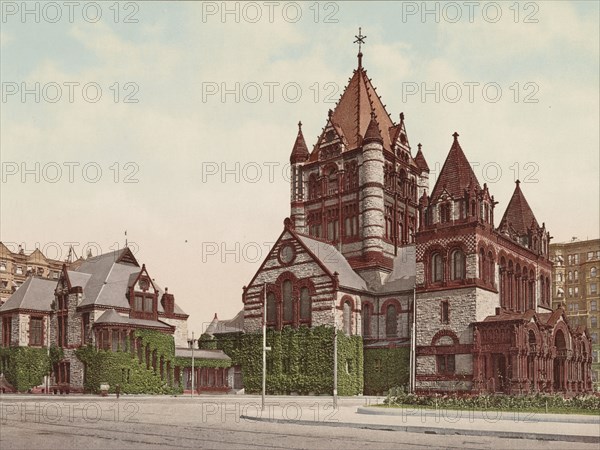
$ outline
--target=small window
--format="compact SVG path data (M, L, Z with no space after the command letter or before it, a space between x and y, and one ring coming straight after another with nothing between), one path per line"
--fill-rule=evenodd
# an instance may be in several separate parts
M151 297L146 296L144 299L144 311L147 312L152 312L153 310L153 298Z
M598 326L598 320L596 316L592 316L590 319L590 328L597 328Z
M16 269L16 274L18 275L22 275L23 273L23 267L21 266L17 266Z
M597 294L597 283L590 283L589 288L590 286L590 295L594 295Z
M592 300L590 303L590 310L593 311L597 311L597 302L596 300Z
M441 323L444 324L449 324L449 302L446 300L441 302Z
M0 271L6 271L7 269L6 261L0 261Z
M436 359L437 365L437 372L440 374L455 374L455 355L451 354L452 355L437 355Z
M137 295L136 294L135 299L134 309L138 311L143 311L143 296L139 295Z
M592 267L590 270L590 277L596 277L597 275L597 269L596 267Z
M593 259L594 255L594 253L595 252L591 251L587 253L587 257L588 261Z

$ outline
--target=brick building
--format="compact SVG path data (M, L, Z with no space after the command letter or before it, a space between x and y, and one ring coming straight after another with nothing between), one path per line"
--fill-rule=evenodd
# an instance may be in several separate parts
M570 242L550 244L550 257L554 264L553 269L552 301L554 309L563 305L570 323L574 326L582 326L588 328L592 341L593 362L592 367L592 375L596 390L600 390L600 330L599 326L600 318L600 297L599 293L600 281L600 239L588 240L579 240L575 238Z
M5 243L0 242L0 306L8 299L17 288L23 284L28 277L33 275L37 277L57 280L64 262L47 258L38 247L32 252L27 255L20 245L12 251Z
M485 184L481 186L467 160L455 132L448 156L433 190L429 194L429 169L420 143L413 157L404 114L394 123L364 70L359 52L358 66L334 109L329 111L324 127L311 152L307 147L300 122L291 154L291 214L273 248L243 292L244 313L243 328L246 333L259 332L266 302L267 326L274 328L328 325L347 335L363 336L365 359L370 349L389 349L410 344L412 314L416 297L416 386L417 390L520 393L537 392L585 393L591 389L591 343L583 327L572 328L563 309L552 310L550 289L552 266L549 256L550 235L543 224L539 225L518 183L498 227L494 223L496 202Z

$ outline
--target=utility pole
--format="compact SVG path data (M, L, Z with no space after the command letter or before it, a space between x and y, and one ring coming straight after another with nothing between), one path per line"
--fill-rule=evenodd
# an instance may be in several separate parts
M334 340L333 344L334 344L333 379L333 409L337 408L337 403L338 398L337 390L338 373L337 365L338 367L337 336L337 326L334 320Z
M410 372L409 389L412 394L416 391L416 285L413 289L413 306L412 323L411 330L410 365Z
M192 334L191 345L192 354L191 379L191 397L193 397L195 381L194 358L194 345L195 341L194 337L194 333L192 330Z
M267 284L263 282L263 309L262 332L263 336L262 351L262 398L261 408L263 412L265 409L266 382L266 352L272 349L266 346L266 337L267 315Z

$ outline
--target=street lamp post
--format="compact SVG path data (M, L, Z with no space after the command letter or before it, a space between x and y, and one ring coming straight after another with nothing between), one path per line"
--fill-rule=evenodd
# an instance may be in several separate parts
M192 339L187 341L189 344L191 348L192 352L191 359L192 357L191 376L191 397L193 397L195 381L194 360L194 347L195 343L194 332L192 332Z
M266 336L267 314L267 284L263 282L263 310L262 331L263 335L262 350L262 394L261 399L262 401L261 408L263 412L265 409L266 381L266 352L272 349L266 346Z

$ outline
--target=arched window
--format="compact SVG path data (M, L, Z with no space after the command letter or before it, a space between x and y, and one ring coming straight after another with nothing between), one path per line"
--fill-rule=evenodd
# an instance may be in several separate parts
M397 337L397 313L396 306L392 304L387 306L386 313L386 337Z
M479 253L479 277L483 282L487 281L486 261L484 249L482 248Z
M590 277L596 277L597 275L597 269L596 267L592 267L590 270Z
M440 253L434 253L431 258L431 282L439 282L443 280L443 262L442 257Z
M310 322L311 318L311 301L309 289L303 286L300 291L300 322Z
M460 250L453 250L451 257L451 280L460 280L465 278L465 257L464 253Z
M267 294L267 325L276 326L277 322L277 313L275 295L271 292Z
M576 269L574 272L574 278L576 282L578 279L578 272Z
M488 280L491 285L495 285L495 264L493 255L491 251L489 251L487 257L487 261L488 269L487 276Z
M363 304L362 314L362 318L363 336L366 337L370 337L371 335L371 326L372 308L370 304L366 303L367 304Z
M563 281L563 274L559 272L557 275L558 281L561 282Z
M292 283L289 279L283 282L282 289L283 314L283 319L284 323L287 322L291 323L293 320L293 311L292 288Z
M343 330L345 334L349 336L352 334L351 313L351 305L349 301L345 301L343 305Z

